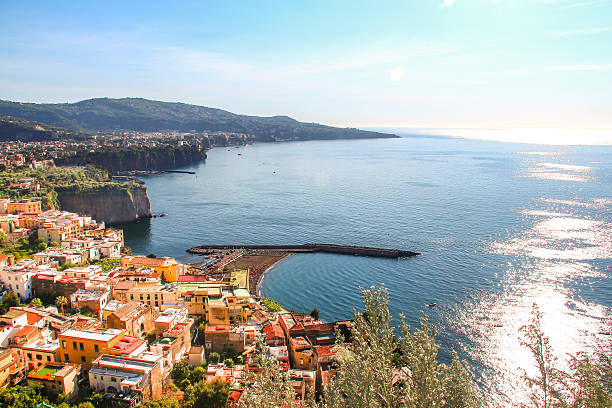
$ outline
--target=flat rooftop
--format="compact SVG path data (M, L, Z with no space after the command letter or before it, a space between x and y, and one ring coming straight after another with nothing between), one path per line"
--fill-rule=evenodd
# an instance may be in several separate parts
M123 332L123 330L117 329L107 329L104 331L90 331L84 330L68 329L60 334L60 336L98 341L104 341L106 342L111 340Z

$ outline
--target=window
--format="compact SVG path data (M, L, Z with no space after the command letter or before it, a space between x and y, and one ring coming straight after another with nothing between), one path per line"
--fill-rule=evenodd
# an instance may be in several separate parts
M65 348L67 347L66 343L68 343L64 340L62 340L62 348L66 349Z
M94 351L96 354L99 353L99 347L96 343L94 346Z
M42 360L42 355L38 354L36 356L37 361L38 360Z
M28 360L29 358L31 361L32 357L32 354L31 353L27 353Z
M111 382L116 382L117 381L115 377L111 377Z
M130 299L133 300L134 300L134 295L132 294L130 294Z
M79 349L82 351L84 351L84 345L83 343L79 343Z
M51 361L51 357L50 356L46 356L47 361L50 362Z
M68 362L70 361L69 358L68 354L64 354L64 362Z
M86 360L84 356L81 356L81 362L83 362L83 364Z
M76 342L72 342L73 350L77 350L77 344Z

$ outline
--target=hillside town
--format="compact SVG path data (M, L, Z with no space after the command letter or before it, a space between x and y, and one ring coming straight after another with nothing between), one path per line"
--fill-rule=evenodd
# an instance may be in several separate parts
M239 401L247 374L260 371L260 350L265 350L289 376L297 398L323 393L333 371L334 349L337 333L350 337L351 321L324 323L318 320L318 312L307 315L287 311L271 300L255 297L248 269L227 268L233 263L209 261L203 263L206 268L182 264L172 257L134 256L125 249L122 230L108 227L90 217L59 210L43 210L40 200L1 200L0 205L0 226L4 245L21 245L29 249L9 255L0 254L1 311L0 320L0 387L40 383L50 393L74 402L78 397L78 390L86 387L102 395L114 406L132 407L174 393L180 399L182 392L173 372L174 367L203 367L206 384L220 380L228 385L228 398L231 403ZM242 255L234 253L229 257L234 261Z

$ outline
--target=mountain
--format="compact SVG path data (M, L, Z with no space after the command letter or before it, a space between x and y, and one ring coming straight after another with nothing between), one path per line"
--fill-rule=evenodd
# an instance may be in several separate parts
M43 104L15 102L0 100L0 115L9 115L25 119L38 121L78 131L96 131L129 130L146 132L155 131L209 132L220 131L252 134L260 141L289 140L387 138L398 136L388 134L351 128L339 128L313 123L304 123L286 116L263 117L240 115L219 109L181 103L172 103L136 98L113 99L109 98L95 98L74 103L58 104Z
M84 137L84 135L78 131L72 131L43 123L33 121L9 116L0 116L0 141L9 141L18 140L26 142L33 141L38 141L57 140L63 138L72 138L72 139Z

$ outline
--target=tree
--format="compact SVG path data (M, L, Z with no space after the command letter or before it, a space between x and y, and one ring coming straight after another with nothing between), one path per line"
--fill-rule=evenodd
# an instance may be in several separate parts
M171 377L174 382L180 389L184 391L185 387L190 383L189 379L191 372L189 366L186 362L182 361L175 364L171 372Z
M221 359L220 353L214 352L210 354L208 360L210 363L211 364L218 364Z
M64 314L64 307L68 302L66 297L64 296L59 296L55 299L55 303L57 307L61 308L61 313Z
M13 291L11 289L11 291L4 295L2 301L0 305L0 312L3 314L7 312L11 307L15 307L20 305L21 304L19 296Z
M228 358L224 360L224 365L229 368L230 368L234 366L234 362L233 359L229 358Z
M398 328L391 326L392 319L388 308L389 302L388 292L384 287L372 288L362 291L365 311L355 314L354 326L351 331L351 344L342 343L340 338L336 346L338 370L328 389L323 402L324 407L329 408L352 407L356 408L377 407L393 408L400 407L412 408L425 407L471 408L481 406L469 374L463 365L457 361L449 367L438 362L438 347L425 314L421 319L419 328L413 332L405 321L404 317L400 315L400 324Z
M317 308L315 307L311 310L310 315L315 321L318 321L320 318L320 314Z
M23 408L34 408L42 402L48 403L47 399L40 394L43 392L44 386L41 384L35 384L28 386L17 386L5 389L0 392L0 407Z
M189 376L189 379L192 384L195 384L203 380L206 374L206 370L202 367L200 366L196 366L191 372Z
M33 298L30 303L35 306L43 306L42 302L40 298Z
M535 359L538 370L538 374L534 377L528 376L526 372L522 375L531 390L530 398L534 407L539 408L549 408L564 405L564 396L562 395L563 379L563 373L556 368L556 358L553 353L549 342L549 338L545 336L541 328L541 314L536 303L532 307L531 319L528 325L523 326L520 330L523 336L520 340L522 345L528 348Z
M536 362L538 370L536 377L530 377L525 373L524 378L531 391L530 397L533 407L540 408L554 408L558 407L579 408L607 408L612 406L612 355L600 353L590 356L585 353L580 353L576 356L570 356L568 373L556 368L556 359L554 355L547 336L543 332L541 326L541 314L536 304L533 304L530 322L521 328L523 335L521 343L530 350Z
M237 403L237 408L276 408L280 407L287 408L307 407L313 403L311 398L302 403L295 401L296 394L287 373L281 369L277 361L271 358L266 357L267 347L260 341L257 345L259 352L259 358L261 369L258 373L251 372L247 373L245 389Z
M212 408L223 408L227 406L228 395L230 387L228 381L216 380L209 383L201 381L194 386L190 396L193 408L203 407Z

